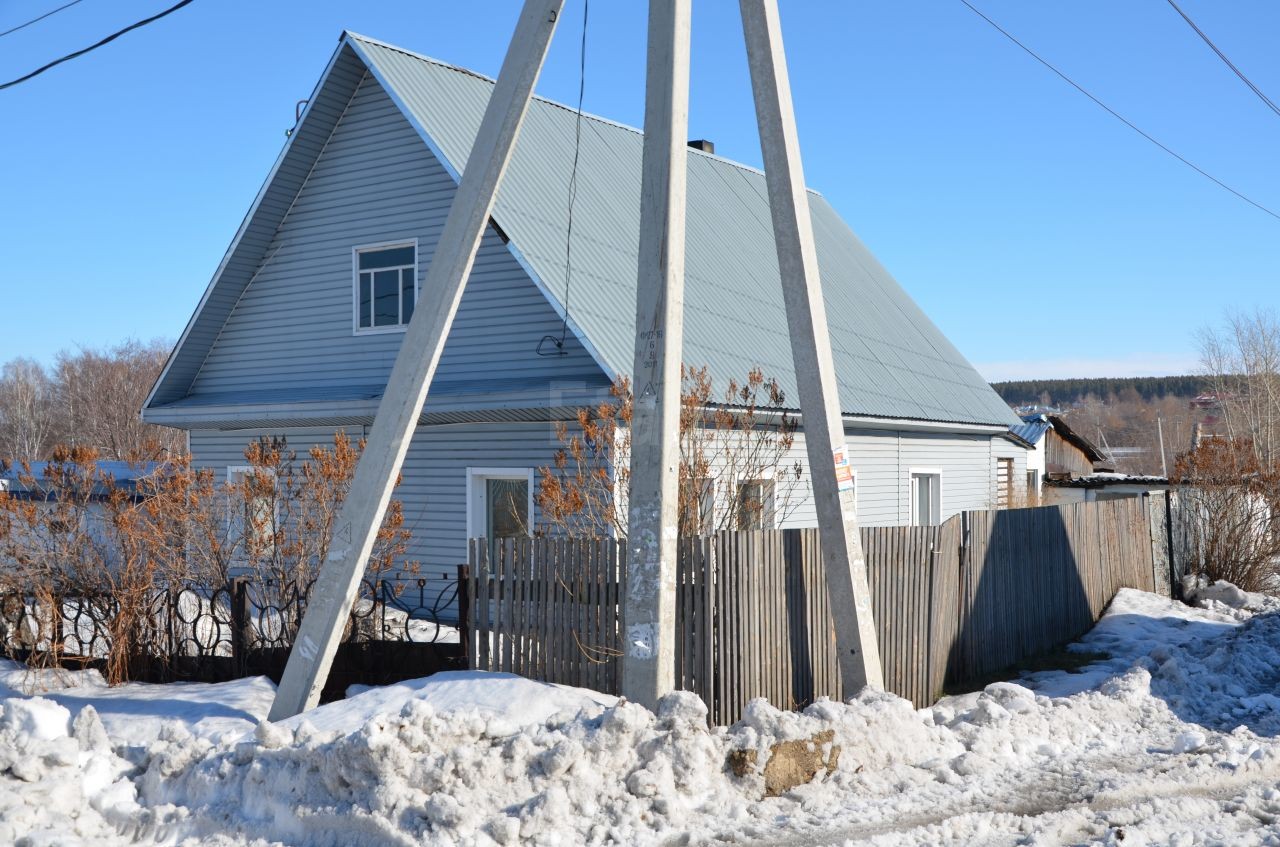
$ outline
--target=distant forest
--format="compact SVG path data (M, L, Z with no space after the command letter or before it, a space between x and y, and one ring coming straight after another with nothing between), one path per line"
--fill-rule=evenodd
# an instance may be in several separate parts
M1187 375L1182 376L1126 378L1093 378L1026 380L991 383L993 387L1008 404L1017 406L1039 403L1046 394L1051 405L1067 405L1079 402L1090 394L1102 399L1133 390L1144 400L1154 400L1165 396L1190 398L1211 390L1208 377Z

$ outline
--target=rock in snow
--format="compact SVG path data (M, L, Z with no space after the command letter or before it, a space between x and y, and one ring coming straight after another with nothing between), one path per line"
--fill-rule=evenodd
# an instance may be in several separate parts
M288 845L409 844L470 845L682 844L721 840L741 844L1257 844L1280 842L1280 604L1220 587L1200 595L1200 610L1134 591L1122 591L1079 649L1108 656L1078 673L1052 672L995 684L918 711L896 696L866 690L846 704L823 699L801 712L781 711L757 699L732 727L708 728L705 706L691 693L669 694L655 713L617 698L500 674L454 673L358 693L288 722L265 723L264 680L182 688L169 709L155 686L102 687L72 676L26 697L0 672L10 695L0 703L0 843ZM148 716L125 731L99 719L99 707ZM795 754L783 781L766 766L780 750Z

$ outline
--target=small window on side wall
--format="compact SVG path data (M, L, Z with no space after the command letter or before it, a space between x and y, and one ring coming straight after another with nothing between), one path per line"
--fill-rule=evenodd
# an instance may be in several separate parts
M354 279L355 332L360 333L384 332L403 329L410 321L416 304L417 284L416 240L405 243L356 248L353 255Z

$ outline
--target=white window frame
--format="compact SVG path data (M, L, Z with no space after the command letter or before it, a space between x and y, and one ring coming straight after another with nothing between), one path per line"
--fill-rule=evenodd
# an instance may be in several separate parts
M776 475L773 468L762 468L760 475L749 475L745 473L736 473L730 506L733 510L733 526L737 526L739 522L737 517L740 503L740 490L743 484L761 483L763 493L766 483L768 487L765 501L762 505L762 513L761 530L777 529L776 522Z
M535 470L530 467L466 467L466 522L467 540L483 537L487 527L477 525L477 507L483 502L486 496L483 483L490 479L527 480L528 484L527 512L529 525L528 530L532 534L534 519L534 484Z
M907 479L908 485L908 495L911 526L921 526L915 498L915 487L914 480L916 476L931 475L937 477L937 499L938 523L928 525L940 525L943 521L943 500L944 478L943 469L934 467L914 467L908 469Z
M403 323L391 326L361 328L360 324L359 257L361 253L386 249L412 246L414 250L413 274L414 282L414 305L415 313L418 306L421 292L420 265L418 239L414 238L353 246L351 256L352 278L352 335L372 335L404 332L409 324Z
M228 485L235 485L239 483L238 476L244 476L255 472L264 474L275 480L277 476L274 468L258 467L247 464L227 465L226 477ZM278 530L280 517L279 510L280 503L278 496L271 499L272 516L272 527ZM239 515L239 520L245 521L249 515ZM250 504L244 503L245 509L249 508Z

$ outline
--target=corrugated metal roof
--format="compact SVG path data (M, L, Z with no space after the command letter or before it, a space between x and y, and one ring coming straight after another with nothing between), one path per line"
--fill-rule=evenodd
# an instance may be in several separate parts
M1033 444L1038 443L1047 431L1053 428L1052 425L1044 415L1022 416L1023 423L1009 427L1012 433Z
M157 473L164 464L157 462L131 462L111 460L103 460L95 463L90 471L81 471L73 462L62 467L74 478L84 477L84 481L92 483L91 499L98 499L106 496L109 492L104 480L110 480L115 489L126 494L134 494L140 481ZM47 482L52 462L32 462L26 467L11 466L0 474L0 479L4 484L0 489L19 499L49 499L53 496Z
M573 320L615 374L631 372L639 222L642 133L591 115L584 121L574 217L572 291L565 292L566 187L572 166L574 111L538 97L532 102L492 215L562 309L568 299ZM988 424L1017 423L1009 408L879 263L820 195L809 195L843 410L850 414ZM797 397L764 177L759 171L710 154L689 150L684 361L708 367L719 386L731 378L742 379L753 364L777 379L790 397ZM462 171L493 85L487 78L354 34L350 40L455 174Z
M569 303L571 324L611 374L628 374L632 366L642 133L593 115L584 120L574 220L572 292L565 292L566 189L572 164L574 111L545 99L534 98L496 201L493 218L510 239L510 246L561 312ZM852 415L950 422L1010 425L1018 422L1008 407L878 262L821 196L809 195L843 412ZM492 88L492 80L355 34L345 37L299 128L259 197L147 405L178 402L185 394L232 306L240 296L301 180L308 156L315 158L353 85L357 65L366 64L453 175L462 171ZM764 178L759 171L701 151L689 150L684 361L708 367L719 386L743 377L753 365L778 380L789 397L797 397Z

